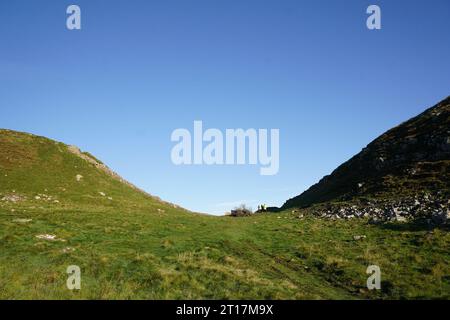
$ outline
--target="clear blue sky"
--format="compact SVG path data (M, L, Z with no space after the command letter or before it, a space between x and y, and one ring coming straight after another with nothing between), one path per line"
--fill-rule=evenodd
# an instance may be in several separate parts
M300 193L357 152L384 131L417 114L450 94L450 0L418 1L368 1L204 0L156 1L44 0L38 1L2 0L0 7L0 127L29 132L76 145L94 154L127 179L151 193L192 210L219 214L244 201L255 208L260 203L278 205ZM280 172L274 176L259 176L259 166L174 166L170 157L172 131L177 128L192 128L194 120L201 120L207 128L280 128ZM382 9L382 30L370 32L366 27L366 7L377 3ZM82 11L82 31L66 30L66 9L69 4L78 4Z

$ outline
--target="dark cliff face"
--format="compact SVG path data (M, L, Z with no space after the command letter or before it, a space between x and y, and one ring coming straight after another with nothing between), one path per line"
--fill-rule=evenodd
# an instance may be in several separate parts
M416 193L431 192L449 193L450 183L450 96L437 105L428 109L423 113L388 131L373 141L358 154L340 166L329 175L325 177L302 194L289 200L284 204L282 208L299 207L304 207L317 203L332 201L342 201L354 199L360 197L372 197L395 198Z

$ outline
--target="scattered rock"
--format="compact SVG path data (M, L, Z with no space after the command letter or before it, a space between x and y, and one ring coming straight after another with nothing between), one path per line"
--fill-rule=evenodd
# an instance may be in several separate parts
M3 196L1 200L4 201L8 202L12 202L14 203L26 200L26 198L27 197L16 194L11 194ZM13 189L13 193L15 192Z
M64 253L68 253L76 251L75 250L75 248L71 247L66 247L62 249L63 254Z
M40 235L36 235L36 238L41 239L53 241L56 240L56 236L54 235L46 234L42 234Z
M104 197L107 195L103 192L99 192L100 195Z
M405 223L409 220L407 218L399 215L397 216L396 217L396 221L401 223Z
M60 202L57 200L52 198L54 197L46 194L38 194L33 198L36 200L49 201L53 201L53 202L57 201Z
M356 241L365 239L367 237L364 235L356 235L352 237L354 238L353 239Z
M64 242L67 240L61 239L57 239L56 235L46 234L42 234L40 235L36 235L36 238L44 240L53 241L60 241Z
M310 209L309 213L317 217L332 219L332 220L341 219L369 218L369 224L375 224L392 221L405 222L417 219L430 219L436 225L450 222L450 203L447 196L442 193L438 192L434 194L426 193L395 200L389 199L375 199L360 201L354 204L330 204L314 207Z
M32 221L32 219L27 219L17 218L19 219L14 219L13 222L20 223L27 223Z
M77 174L76 177L76 179L78 182L82 180L80 179L83 179L83 176L81 174Z

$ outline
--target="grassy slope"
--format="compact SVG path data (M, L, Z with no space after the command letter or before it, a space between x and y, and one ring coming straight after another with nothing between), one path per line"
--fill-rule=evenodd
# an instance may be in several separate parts
M367 225L365 221L326 221L312 218L296 219L296 214L289 212L236 219L225 217L212 217L193 214L145 196L111 178L65 150L65 146L43 138L2 131L0 135L0 194L16 193L26 195L28 200L18 203L0 202L0 298L102 299L133 298L142 299L195 298L264 298L287 299L322 298L449 298L450 288L449 278L450 238L448 231L436 229L431 233L419 226L405 225ZM371 263L381 266L383 283L381 293L365 290L366 269ZM70 292L65 285L67 277L65 271L68 265L80 265L82 272L82 290ZM54 234L65 242L39 240L34 236L45 233ZM59 199L60 203L33 199L37 193L44 193ZM362 241L353 241L352 236L363 234L368 237ZM76 173L84 176L82 183L75 181ZM100 191L112 196L112 201L98 194ZM14 222L19 218L33 219L26 223ZM64 252L67 246L76 250Z
M39 194L50 195L54 199L59 200L61 204L54 204L54 208L66 207L70 208L75 207L103 206L110 207L125 206L168 207L169 205L136 190L117 180L76 155L68 151L67 145L46 138L8 130L0 130L0 195L11 195L15 193L26 197L29 203L33 203L37 206L41 206L42 201L32 201ZM78 182L76 178L77 174L84 177ZM106 193L103 197L100 192Z

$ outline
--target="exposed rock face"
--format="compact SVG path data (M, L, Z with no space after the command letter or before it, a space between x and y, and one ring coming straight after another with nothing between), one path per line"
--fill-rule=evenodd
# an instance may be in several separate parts
M362 209L342 208L344 213L334 212L329 214L337 217L358 216L366 214L385 217L392 216L414 215L428 210L430 216L443 205L448 211L448 202L450 186L450 97L419 115L385 133L371 143L358 154L340 166L329 175L300 195L287 201L282 208L305 207L315 204L333 201L351 201L362 198L378 199L384 203L380 208L381 212L377 212L375 207L370 205ZM432 194L435 202L423 204L422 199L417 199L421 204L414 205L414 196L426 193ZM425 206L431 205L429 210Z

